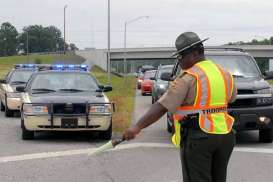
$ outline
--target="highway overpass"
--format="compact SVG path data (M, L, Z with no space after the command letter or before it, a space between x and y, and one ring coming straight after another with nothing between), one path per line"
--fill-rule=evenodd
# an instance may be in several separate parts
M130 72L135 72L139 66L146 64L151 64L156 66L159 64L170 64L174 62L174 58L170 57L175 50L175 47L145 47L143 48L127 48L127 70ZM217 46L223 48L240 48L251 54L257 60L259 65L267 64L264 69L268 69L268 60L273 58L273 45L234 45L232 46ZM77 51L77 54L87 59L89 64L94 64L99 66L105 70L107 70L107 49L88 49L86 50ZM111 66L112 70L119 72L123 72L124 49L111 49ZM266 63L263 62L266 61Z

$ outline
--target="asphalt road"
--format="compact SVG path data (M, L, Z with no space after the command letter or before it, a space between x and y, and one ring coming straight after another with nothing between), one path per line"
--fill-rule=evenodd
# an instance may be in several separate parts
M0 182L45 182L49 181L68 182L152 182L182 182L182 176L179 155L179 151L171 146L169 139L170 137L166 130L166 118L164 117L159 121L142 132L135 141L122 144L112 151L93 156L87 156L88 151L105 143L105 141L98 140L95 136L91 136L86 134L72 133L42 133L36 136L36 139L32 141L21 141L20 118L5 118L2 112L0 115ZM257 132L247 132L239 135L239 140L231 159L228 169L228 182L264 182L272 181L273 177L273 144L258 144L258 139ZM151 104L151 96L142 96L137 92L135 119L136 120L148 109Z

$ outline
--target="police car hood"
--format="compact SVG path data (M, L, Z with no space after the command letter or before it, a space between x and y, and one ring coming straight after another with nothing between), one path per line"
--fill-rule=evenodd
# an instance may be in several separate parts
M75 93L57 92L56 93L36 94L32 94L29 96L31 103L75 103L87 103L85 102L92 103L108 103L109 101L107 97L103 94L101 95L103 96L98 96L102 94L100 94L96 92L79 92Z
M271 87L268 82L261 78L256 77L258 78L250 77L252 78L236 78L234 79L236 86L238 90L258 90L267 88Z

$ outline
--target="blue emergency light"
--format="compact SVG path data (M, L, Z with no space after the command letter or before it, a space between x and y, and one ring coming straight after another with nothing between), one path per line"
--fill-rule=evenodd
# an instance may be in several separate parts
M65 64L64 65L60 64L57 64L55 65L51 65L51 70L66 71L88 71L88 66L86 65L77 65L67 64L69 65Z
M69 70L70 69L74 69L75 67L75 65L68 65Z
M17 64L13 67L15 67L15 69L37 69L38 68L36 64Z

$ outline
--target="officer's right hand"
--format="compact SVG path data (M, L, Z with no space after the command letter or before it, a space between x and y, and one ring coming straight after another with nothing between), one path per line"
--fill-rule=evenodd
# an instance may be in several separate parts
M136 125L134 125L132 126L126 130L123 134L123 138L128 141L129 140L131 140L135 138L137 134L139 134L141 130L141 128L140 128Z

